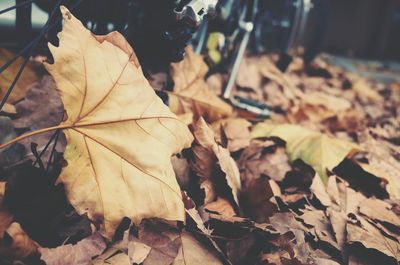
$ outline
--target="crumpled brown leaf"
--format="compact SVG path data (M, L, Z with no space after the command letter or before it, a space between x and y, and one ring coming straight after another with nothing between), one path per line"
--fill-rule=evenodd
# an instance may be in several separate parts
M349 244L357 243L361 243L365 248L370 249L375 249L390 257L394 258L396 260L400 259L399 255L400 243L396 240L386 237L374 226L362 217L357 215L352 215L352 217L347 224L347 240Z
M4 232L3 237L6 232L9 239L5 240L2 236L0 243L0 255L9 256L15 258L24 258L32 254L37 252L39 245L30 238L21 227L17 222L12 222Z
M272 141L252 140L249 146L244 149L238 161L237 161L241 175L243 186L246 187L251 180L256 179L263 175L267 175L272 179L276 181L282 181L285 177L286 174L291 168L285 148L278 145Z
M378 140L369 135L364 132L359 136L362 140L361 147L366 149L370 151L366 155L369 162L369 166L361 165L365 170L380 178L385 179L388 183L386 189L392 199L400 199L400 183L398 180L398 175L400 171L400 161L395 157L400 155L400 150L397 151L390 147L382 141L378 141Z
M13 124L15 128L31 131L38 130L44 128L58 125L62 121L64 113L64 108L59 93L57 92L56 85L52 77L46 74L42 79L32 84L28 90L27 90L25 98L17 103L16 105L17 114L15 119L13 119ZM47 132L19 142L25 146L27 150L30 150L30 145L32 141L38 144L38 151L40 152L55 132ZM56 148L57 151L62 152L65 150L66 142L63 136L59 138ZM47 153L42 157L43 161L47 161L48 157ZM51 142L50 149L54 145Z
M207 203L206 203L204 207L209 211L215 212L221 215L228 216L236 216L236 213L234 208L231 202L228 200L222 197L218 197L217 199L211 202Z
M2 204L5 192L6 184L6 182L0 182L0 226L0 238L2 239L4 236L4 234L8 227L10 226L13 221L13 215L11 214L6 210Z
M295 122L300 122L303 120L308 120L317 123L329 118L337 116L351 109L352 105L349 101L343 98L316 91L315 92L307 93L303 98L300 105L296 108L290 108L289 119Z
M251 123L245 119L239 118L228 118L230 119L225 119L217 121L211 124L211 127L214 131L216 138L217 142L223 143L222 138L226 138L227 142L227 149L231 152L238 151L250 145L250 129Z
M384 201L371 198L364 200L360 203L359 207L359 211L361 215L365 216L374 221L380 222L386 224L397 226L399 229L400 227L400 219L392 210L391 211L392 207L389 203L384 202Z
M28 62L24 69L11 94L8 100L9 103L15 103L20 100L24 98L27 91L32 83L36 82L39 78L37 74L35 73L33 65L31 62ZM0 78L0 98L3 98L6 92L10 86L17 74L22 64L25 59L20 56L13 64L8 67L1 73ZM4 49L0 49L0 65L3 65L13 58L14 54Z
M177 256L172 264L173 265L189 265L187 264L200 265L206 264L215 265L222 265L223 263L217 258L216 254L206 248L197 241L193 236L186 232L182 232L180 236L182 243L182 245Z
M289 252L291 260L299 261L303 264L324 264L335 265L340 264L335 261L325 253L319 250L314 250L310 245L305 239L305 233L308 233L309 231L303 224L296 220L294 215L291 213L275 213L270 219L270 223L273 228L277 230L280 234L285 235L290 235L290 241L284 240L279 243L283 243L282 248Z
M41 259L46 262L47 265L61 265L68 264L81 265L85 265L89 264L93 257L100 255L106 248L106 243L100 234L97 232L90 236L80 241L77 244L73 245L70 244L61 246L53 249L47 248L39 248L39 252L41 253Z
M182 244L176 229L164 225L160 225L154 221L143 221L139 227L138 232L138 241L152 248L151 249L143 264L148 265L169 265L174 261L178 254Z
M368 84L366 80L360 79L353 84L352 88L363 103L375 103L382 104L384 100L384 98L375 90Z
M24 99L15 105L18 115L13 121L14 126L17 128L28 128L32 131L52 126L58 125L62 120L64 112L64 108L59 94L56 89L56 84L51 76L47 75L37 82L32 84L28 90Z
M171 72L173 80L175 84L173 93L169 93L169 105L172 111L177 114L182 114L188 112L192 112L194 116L195 121L200 117L204 117L209 123L225 117L232 115L233 110L231 106L218 97L208 86L204 78L208 70L207 66L200 55L195 54L191 46L186 49L186 55L183 61L178 63L173 63L171 66Z
M35 242L29 238L29 237L21 227L20 224L14 221L14 216L5 209L2 203L5 192L6 186L6 182L0 182L0 255L6 256L14 258L24 258L36 252L39 245Z
M297 217L302 220L305 225L311 227L310 232L315 237L317 241L323 241L329 244L333 247L339 250L339 247L335 237L334 233L332 233L331 225L330 221L323 211L319 210L313 209L308 208L303 211L303 214Z
M205 179L211 178L212 180L217 162L220 169L225 175L226 182L231 190L232 196L238 206L239 204L238 195L241 189L241 183L239 170L235 162L231 156L228 150L217 144L215 140L214 132L208 126L204 119L200 118L195 125L194 134L196 141L193 147L193 152L196 160L192 164L193 170L201 177Z
M254 220L258 223L266 223L273 214L277 212L277 207L271 200L275 196L280 196L279 186L276 190L277 184L270 180L266 177L261 177L251 181L243 192L242 197L242 207L247 216L248 216Z
M128 255L125 253L118 249L113 248L109 248L107 251L98 257L91 263L89 264L94 265L131 265L131 263Z

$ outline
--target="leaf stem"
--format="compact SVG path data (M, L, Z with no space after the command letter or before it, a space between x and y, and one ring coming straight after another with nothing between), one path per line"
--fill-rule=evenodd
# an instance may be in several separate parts
M5 143L0 145L0 149L6 148L7 147L11 145L27 138L41 134L59 129L65 129L71 127L71 125L67 124L62 124L64 125L59 125L42 129L38 130L28 133L24 134Z
M63 124L38 130L28 133L22 135L10 141L0 145L0 149L6 148L7 147L17 142L33 136L60 129L61 130L75 128L82 128L84 127L109 124L126 122L142 120L157 119L172 119L177 121L185 125L186 126L182 121L175 117L167 116L150 116L148 117L136 117L118 120L104 121L101 122L76 124L77 123L67 124Z

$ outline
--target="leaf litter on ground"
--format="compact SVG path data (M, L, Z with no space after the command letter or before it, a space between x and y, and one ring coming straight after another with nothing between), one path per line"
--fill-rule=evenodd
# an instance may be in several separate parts
M28 264L205 264L397 264L400 260L400 195L398 181L400 175L399 120L400 91L397 84L384 85L358 76L326 63L322 55L307 67L298 57L284 74L274 66L275 56L246 56L236 81L235 94L264 102L275 111L270 120L257 124L218 97L227 75L218 72L206 78L208 67L201 56L194 53L189 46L185 60L171 65L170 73L160 73L147 81L132 48L120 34L114 32L104 36L93 36L67 9L61 8L65 20L59 47L50 47L56 63L45 67L51 75L38 76L31 65L27 74L22 76L6 109L1 113L0 230L0 264L11 264L15 260ZM57 153L39 157L47 141L55 130L62 130L66 137L56 147ZM164 91L169 95L170 109L164 105L151 88L150 84L163 91L167 74L174 82L173 91ZM9 85L0 80L1 93Z

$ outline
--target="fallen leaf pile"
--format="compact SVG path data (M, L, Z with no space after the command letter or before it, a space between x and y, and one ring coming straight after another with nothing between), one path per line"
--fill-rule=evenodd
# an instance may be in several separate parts
M179 63L172 63L169 73L158 73L146 80L134 51L120 33L113 32L105 36L92 35L66 8L61 7L64 21L59 47L49 46L55 63L43 63L49 74L38 76L33 66L21 80L5 111L0 113L0 264L96 265L243 264L311 264L390 265L400 263L400 95L399 84L384 84L358 76L326 63L322 55L312 65L304 66L300 57L294 60L285 74L275 67L273 56L244 57L236 82L234 94L262 102L272 108L271 118L263 121L252 119L220 98L221 89L226 81L225 73L208 74L208 65L189 46L185 59ZM159 79L169 75L174 84L171 92ZM0 92L7 88L11 72L0 79ZM168 98L168 106L156 95L155 90L163 90ZM0 54L11 55L3 49Z

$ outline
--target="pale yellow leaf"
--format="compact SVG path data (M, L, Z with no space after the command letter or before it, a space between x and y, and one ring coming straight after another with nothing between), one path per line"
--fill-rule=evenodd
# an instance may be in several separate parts
M286 150L292 162L293 160L300 159L311 166L321 177L324 183L326 183L328 178L327 170L331 171L343 161L347 157L355 152L360 151L359 147L353 143L333 138L318 132L312 131L297 125L285 124L276 125L264 122L256 125L251 132L252 138L273 137L278 137L286 142Z
M120 34L115 32L103 37L94 37L65 7L61 7L64 20L63 31L58 35L60 42L59 47L50 46L55 63L46 67L55 80L66 110L67 118L58 128L64 129L68 144L64 156L69 165L63 169L58 181L64 183L68 199L80 214L87 213L90 219L99 223L106 236L111 238L120 221L126 216L138 225L142 218L157 217L169 220L184 220L185 214L180 192L171 163L171 155L191 145L192 137L186 125L177 119L156 95L142 73L133 50Z

